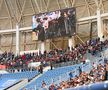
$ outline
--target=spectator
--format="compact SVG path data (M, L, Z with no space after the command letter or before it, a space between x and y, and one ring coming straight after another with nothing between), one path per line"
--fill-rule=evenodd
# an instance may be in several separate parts
M42 85L42 90L48 90L48 89L45 82L43 80Z
M56 88L54 84L55 83L52 83L49 88L49 90L56 90Z

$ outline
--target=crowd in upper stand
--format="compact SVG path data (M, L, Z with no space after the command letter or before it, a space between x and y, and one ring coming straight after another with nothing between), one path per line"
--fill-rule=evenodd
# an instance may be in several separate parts
M15 54L11 52L5 52L1 54L0 55L0 64L2 65L6 65L8 69L9 68L18 68L18 67L22 68L27 67L28 63L31 62L38 62L36 61L45 62L50 62L52 61L57 63L69 61L74 61L81 60L83 57L87 52L93 54L91 55L96 55L98 51L99 52L103 50L103 48L107 47L106 48L108 47L108 40L103 41L103 42L99 40L101 39L97 38L92 40L87 41L83 44L77 44L74 49L73 47L71 52L70 49L71 48L64 49L66 50L59 49L55 49L48 52L46 51L44 51L44 55L43 53L42 55L40 51L38 55L38 53L32 53L26 54L15 56Z

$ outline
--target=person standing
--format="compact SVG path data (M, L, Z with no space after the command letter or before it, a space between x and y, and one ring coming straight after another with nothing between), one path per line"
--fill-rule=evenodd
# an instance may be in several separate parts
M50 65L52 71L53 69L53 65L51 60Z

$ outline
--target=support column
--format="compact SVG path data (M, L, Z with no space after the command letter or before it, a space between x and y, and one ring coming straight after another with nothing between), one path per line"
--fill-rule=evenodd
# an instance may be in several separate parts
M74 49L75 45L75 36L73 36L69 38L68 41L68 45L70 49L71 51L73 46Z
M101 11L98 7L97 10L97 27L98 37L99 37L102 42L103 40L103 35L102 24L101 15Z
M41 46L40 50L41 48L41 53L44 54L45 48L45 42L43 41L41 41Z
M19 55L19 26L20 25L16 24L16 55Z

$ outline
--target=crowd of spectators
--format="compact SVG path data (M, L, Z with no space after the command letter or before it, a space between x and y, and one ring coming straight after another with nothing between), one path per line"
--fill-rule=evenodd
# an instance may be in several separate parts
M82 60L82 59L87 52L92 53L90 54L95 55L99 52L103 50L103 48L108 47L108 40L103 41L103 42L99 40L101 39L97 38L92 40L87 41L83 44L77 44L74 49L73 47L71 51L70 52L70 48L64 49L55 49L48 52L46 51L44 51L44 54L41 54L41 52L37 53L32 53L20 55L15 56L15 54L11 52L5 52L2 54L0 54L0 64L2 65L6 65L8 69L9 68L23 68L28 66L28 63L33 62L39 62L37 61L44 62L52 62L59 63L63 62L72 61Z
M53 62L58 63L72 61L82 60L84 56L88 53L90 53L92 55L96 55L102 51L104 50L102 49L108 48L108 40L102 41L101 42L99 38L97 38L92 40L86 41L86 42L82 44L77 44L70 52L70 48L69 47L66 49L56 49L49 51L51 52L44 51L44 54L41 54L41 52L37 53L31 53L20 55L15 56L15 54L11 52L5 52L1 54L0 55L0 65L6 65L8 69L9 68L24 68L28 66L28 63L33 62L39 62L39 61L43 63L48 62ZM104 66L100 64L96 67L92 67L94 68L89 72L91 73L83 72L82 73L81 69L79 70L80 72L79 76L77 76L73 78L70 77L70 80L64 81L61 82L59 86L54 85L54 83L53 83L47 88L47 86L45 82L43 80L42 87L43 88L45 88L45 90L47 89L51 90L61 90L65 88L69 88L78 86L83 85L89 85L87 84L92 83L99 82L105 80L106 73L106 71L108 75L108 63Z
M106 76L107 72L106 74L106 69L108 69L108 61L105 65L103 64L104 65L100 64L96 66L98 67L94 67L94 65L91 67L93 67L91 71L89 73L81 71L80 69L79 71L79 75L77 75L74 77L70 77L70 79L66 81L62 81L59 85L55 85L53 82L48 88L45 82L43 80L42 86L42 90L61 90L69 88L72 88L83 85L88 85L93 83L105 81L107 78Z

